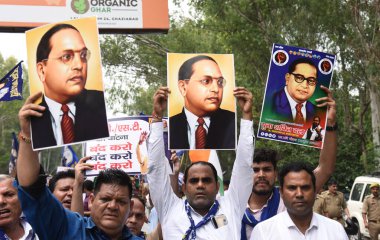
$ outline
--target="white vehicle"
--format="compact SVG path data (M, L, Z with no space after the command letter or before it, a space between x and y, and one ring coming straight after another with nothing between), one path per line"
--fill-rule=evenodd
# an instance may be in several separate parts
M365 197L371 193L369 188L371 184L376 182L380 184L380 173L375 175L365 176L360 176L356 178L350 192L349 200L347 201L347 205L352 219L359 227L359 231L357 235L354 236L350 236L350 239L356 239L360 240L369 238L369 233L367 228L365 228L362 216L362 211L363 201Z

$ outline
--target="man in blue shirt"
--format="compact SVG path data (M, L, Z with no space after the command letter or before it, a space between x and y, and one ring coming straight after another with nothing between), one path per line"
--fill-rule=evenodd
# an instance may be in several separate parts
M115 169L109 169L100 173L94 187L94 193L90 198L90 204L92 205L90 217L83 217L78 214L65 209L62 205L52 194L46 186L46 177L43 170L38 161L38 152L33 152L30 139L30 116L38 117L42 114L39 112L45 108L34 103L37 98L41 96L40 92L29 97L19 112L20 129L19 140L20 140L19 153L17 164L17 172L19 187L19 198L21 203L22 209L28 220L40 238L49 240L52 239L84 239L137 240L142 238L134 236L125 225L130 209L134 205L131 200L132 192L132 186L129 177L125 172Z

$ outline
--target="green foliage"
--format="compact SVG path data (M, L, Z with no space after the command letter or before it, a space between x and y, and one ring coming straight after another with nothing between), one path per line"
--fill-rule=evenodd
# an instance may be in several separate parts
M8 167L10 156L12 140L12 132L15 132L17 136L19 131L18 112L22 106L25 100L29 95L28 76L28 72L24 64L23 66L23 96L24 100L16 100L8 102L0 102L0 174L8 174ZM41 162L45 169L47 173L51 173L56 171L56 167L60 165L61 152L61 148L57 148L55 149L50 149L41 151L40 156ZM10 71L18 62L18 60L12 57L4 60L2 55L0 53L0 76L2 77ZM81 157L81 145L73 146L78 156Z
M12 138L12 132L18 134L19 130L18 119L18 111L21 107L23 103L23 100L13 100L15 101L4 102L0 102L0 173L8 173L8 165L10 157ZM5 60L0 53L0 78L4 77L19 61L13 57L10 57ZM27 70L23 64L23 78L24 82L23 87L23 97L28 96L28 86L25 79L28 79Z
M107 36L102 43L103 55L109 76L124 75L122 79L128 78L128 81L113 81L109 102L123 104L123 111L128 113L144 111L149 113L152 93L160 85L165 85L166 73L166 52L199 53L233 53L235 60L236 85L245 86L254 93L254 120L257 125L260 114L266 81L272 43L278 43L303 47L337 54L338 69L335 73L332 86L338 107L339 137L337 167L334 175L343 185L350 185L355 176L366 173L375 165L372 146L368 86L368 76L373 73L379 81L379 23L379 8L374 1L360 2L356 1L322 0L303 1L261 0L226 0L222 1L204 0L190 0L191 4L194 9L193 19L181 18L171 21L171 27L168 35L155 35ZM255 147L269 147L278 150L283 157L279 165L292 160L305 160L316 166L319 158L319 150L259 139ZM218 151L224 169L229 177L235 153ZM128 91L120 90L128 82ZM182 1L174 0L174 4L180 5Z
M376 165L374 151L376 147L372 138L371 114L369 86L380 88L379 68L380 44L379 27L380 5L375 1L366 1L312 0L308 1L258 0L190 0L191 4L194 9L194 19L184 18L172 19L169 34L103 35L101 39L102 60L106 70L107 102L109 106L113 106L113 111L135 115L142 112L148 115L151 111L152 96L158 86L166 85L166 52L197 53L233 53L235 61L236 85L246 87L254 93L254 121L256 130L260 114L266 81L272 43L279 43L326 51L337 55L338 66L335 71L332 86L337 104L339 131L338 155L336 169L334 176L342 185L349 186L356 176L370 172ZM1 170L5 173L10 151L10 135L12 131L18 132L17 112L23 101L14 101L9 103L0 103L0 142ZM316 166L319 158L319 150L277 142L258 139L255 147L269 147L278 150L282 158L279 166L286 162L294 160L305 160ZM235 156L232 151L217 151L228 179ZM53 166L55 161L59 161L61 151L57 150L42 151L43 164L51 160L48 166ZM14 59L4 60L0 54L0 71L2 75L18 62ZM83 1L75 1L83 9ZM173 0L178 6L182 1Z

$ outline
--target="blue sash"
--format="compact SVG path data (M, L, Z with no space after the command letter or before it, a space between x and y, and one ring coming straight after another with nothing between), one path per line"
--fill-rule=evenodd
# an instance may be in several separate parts
M2 230L1 228L0 231L0 240L7 240L7 238L5 234Z
M241 240L245 240L247 239L246 232L246 226L247 224L252 227L254 228L259 222L266 220L276 215L279 206L280 198L280 194L278 188L274 188L272 197L271 198L268 202L267 206L263 208L261 216L259 221L255 219L249 208L247 208L244 214L242 221L241 236Z
M193 219L191 216L191 212L189 204L187 200L185 200L185 208L186 212L191 224L189 228L182 239L185 240L195 240L196 238L196 230L209 222L211 218L213 218L217 212L219 207L219 203L216 199L209 211L197 225L196 226Z

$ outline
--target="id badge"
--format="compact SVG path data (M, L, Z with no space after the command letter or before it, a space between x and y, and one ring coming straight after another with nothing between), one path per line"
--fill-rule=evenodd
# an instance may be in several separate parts
M228 224L228 221L225 215L223 214L215 216L211 219L212 225L213 223L214 228L216 228L216 229L224 226Z

